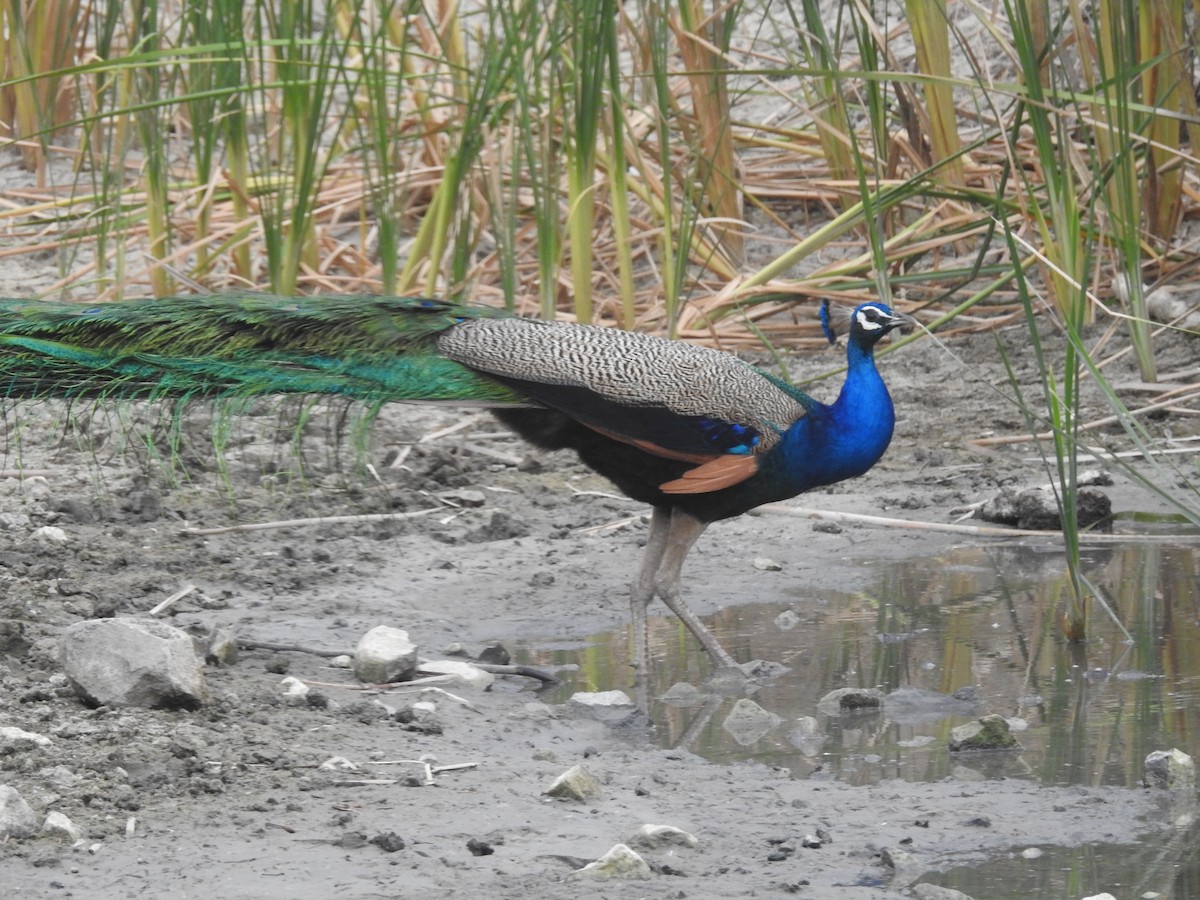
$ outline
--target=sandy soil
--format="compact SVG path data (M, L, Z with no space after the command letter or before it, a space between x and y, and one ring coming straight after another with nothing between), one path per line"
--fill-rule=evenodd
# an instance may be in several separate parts
M212 701L197 713L85 708L62 681L56 643L63 627L88 617L141 614L186 583L197 587L166 619L199 635L227 625L242 638L345 649L377 623L405 627L430 657L455 641L476 652L488 641L552 642L622 625L628 614L625 592L646 530L643 521L596 535L579 530L639 513L636 504L592 493L609 488L565 455L531 461L516 441L458 434L414 446L400 467L388 465L398 450L470 413L388 408L361 448L337 432L344 408L309 408L301 426L289 409L263 403L229 420L201 410L189 417L178 447L161 413L140 409L88 411L25 405L9 410L8 465L44 469L44 475L0 481L0 722L48 736L52 746L0 755L0 783L15 787L39 814L61 810L85 831L81 846L41 838L0 845L5 894L16 897L322 897L727 898L784 894L838 898L905 896L927 874L1031 844L1076 844L1130 839L1164 827L1155 795L1138 789L1065 789L1007 780L851 787L832 780L796 780L763 765L714 766L682 748L662 749L644 717L608 725L571 706L544 703L527 679L503 678L487 693L454 688L473 708L437 697L436 730L402 724L388 714L418 695L356 692L351 675L316 655L255 650L206 673ZM1020 462L1028 447L978 456L963 441L994 430L1018 432L1020 416L974 375L1001 382L992 336L955 342L971 372L926 342L883 361L901 417L886 460L862 479L801 500L806 506L947 521L950 508L984 497L1002 483L1042 483L1045 474ZM851 588L855 566L829 566L829 557L886 558L935 553L949 537L861 528L835 536L800 520L757 515L711 528L685 574L692 604L702 614L746 599L744 568L726 562L759 555L786 560L788 580ZM571 871L631 836L644 823L675 825L698 836L698 848L645 852L656 872L649 881L594 883L571 880ZM389 523L331 525L194 537L181 528L323 515L427 509L446 490L483 491L486 507ZM579 762L601 783L601 797L583 804L548 800L542 793L555 776ZM419 766L374 764L422 757L477 766L440 775L433 786L408 786ZM279 690L282 671L326 684L317 702L289 705ZM212 471L211 431L231 427L226 472ZM47 546L34 532L47 524L64 529L66 544ZM796 360L797 372L827 370L835 355ZM1147 506L1120 483L1112 489L1117 507ZM526 461L517 467L467 449L481 445ZM390 832L406 843L392 853L371 840ZM818 850L798 846L820 829L833 840ZM331 757L346 757L358 771L320 768ZM1195 358L1182 344L1163 369ZM990 829L962 825L979 814L991 818Z

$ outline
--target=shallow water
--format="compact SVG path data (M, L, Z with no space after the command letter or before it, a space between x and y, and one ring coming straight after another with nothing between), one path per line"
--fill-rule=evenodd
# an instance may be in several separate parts
M869 591L812 593L780 576L778 595L770 602L727 609L706 620L734 658L779 661L791 669L753 693L751 699L770 715L758 728L727 728L737 696L711 696L688 708L657 700L651 707L657 738L666 746L682 745L715 762L754 761L788 769L794 777L866 784L888 779L912 780L1020 778L1046 784L1139 787L1147 753L1176 747L1200 759L1200 543L1162 540L1086 548L1084 572L1110 609L1093 602L1088 611L1086 643L1066 642L1060 622L1066 595L1065 559L1056 548L1008 542L958 547L936 557L862 564L875 568ZM1163 810L1177 825L1165 834L1114 845L1014 847L1010 853L921 877L972 896L993 898L1082 897L1108 890L1118 897L1200 898L1200 829L1194 801ZM628 687L628 636L625 630L591 636L582 647L532 648L526 658L538 665L563 665L566 683L545 697L563 703L577 691ZM672 617L652 620L655 699L679 682L702 685L711 665L696 643ZM988 713L1000 713L1013 724L1021 749L987 753L950 753L946 745L951 728ZM820 698L840 687L876 687L888 696L881 710L848 714L821 708ZM950 696L965 689L965 700Z
M834 778L859 785L886 779L937 780L969 769L983 777L1018 777L1052 784L1139 785L1146 754L1174 746L1200 757L1200 545L1164 541L1087 547L1084 572L1112 609L1090 606L1085 644L1065 642L1059 622L1067 587L1062 553L1048 547L1008 543L956 548L938 556L876 565L870 591L811 593L780 575L778 595L770 602L727 608L708 620L724 646L739 660L764 659L782 663L791 669L751 695L754 702L776 717L757 729L731 730L725 725L736 698L722 696L689 708L657 702L651 710L661 742L672 747L681 744L713 761L753 760L789 769L795 777ZM564 700L574 691L627 687L628 634L622 631L595 635L580 648L533 648L533 663L579 666L548 700ZM653 619L654 698L679 681L701 685L710 666L704 654L673 619ZM949 730L988 712L1006 716L1018 730L1019 751L967 755L947 751ZM844 715L818 707L821 696L841 687L873 687L889 695L883 709ZM966 689L966 701L946 696Z
M1200 853L1196 847L1200 832L1194 825L1173 832L1167 836L1121 844L1095 844L1073 847L1017 848L1011 853L987 862L961 866L942 873L928 874L921 880L962 891L969 896L984 898L1080 898L1103 891L1120 898L1158 897L1162 900L1189 900L1200 896Z

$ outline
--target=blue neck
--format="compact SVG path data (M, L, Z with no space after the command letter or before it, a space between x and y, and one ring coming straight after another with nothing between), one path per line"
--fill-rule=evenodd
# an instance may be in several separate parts
M880 458L890 442L894 426L894 408L888 391L875 366L872 350L851 341L848 348L848 372L839 396L829 409L828 456L831 466L826 475L837 475L837 480L861 474L869 469Z

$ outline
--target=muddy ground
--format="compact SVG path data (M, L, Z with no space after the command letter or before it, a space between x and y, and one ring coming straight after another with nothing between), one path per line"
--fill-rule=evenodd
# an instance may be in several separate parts
M62 628L87 617L140 615L186 584L197 586L164 619L198 634L226 625L243 638L332 649L347 648L377 623L405 627L430 657L457 641L473 652L488 643L569 641L628 621L626 591L647 529L643 520L595 534L584 529L641 513L566 455L535 459L485 417L471 430L413 443L475 413L394 406L385 411L361 446L341 407L309 408L298 426L291 407L259 402L233 418L195 410L177 442L160 412L19 405L9 410L6 470L24 466L38 473L0 481L0 722L50 737L51 745L0 756L0 783L15 787L40 815L60 810L84 830L79 846L47 838L7 841L0 849L3 895L12 897L267 898L325 897L718 898L787 895L836 898L897 898L946 868L1028 846L1129 840L1165 827L1157 795L1141 789L1049 788L1017 779L851 787L834 780L797 780L763 765L716 766L681 748L661 748L645 718L607 725L571 706L545 703L527 678L502 678L487 693L452 687L472 708L436 696L438 730L404 725L387 714L417 695L364 693L325 658L300 652L244 651L236 665L206 670L211 701L197 712L86 708L64 683L56 655ZM1004 381L991 335L952 342L968 369L926 341L881 362L900 411L896 437L886 459L864 478L799 500L806 506L940 521L1003 485L1045 482L1024 445L979 454L964 443L989 432L1020 433L1021 416L987 385ZM749 516L710 528L684 573L690 601L700 614L755 598L781 581L851 590L860 560L933 554L962 537L852 526L835 535L796 518ZM649 881L596 883L572 880L571 871L631 836L644 823L675 825L698 836L698 848L645 853L656 870ZM313 516L424 510L445 490L483 492L486 506L384 523L346 524L189 536L182 529ZM553 802L542 795L555 775L582 762L601 784L601 797L586 803ZM433 786L408 785L418 766L374 762L427 758L477 766L440 775ZM290 705L279 689L282 671L323 684L318 702ZM1194 364L1197 349L1180 343L1165 350L1162 371ZM1151 506L1121 480L1110 490L1118 509ZM795 360L796 374L829 369L838 357L819 354ZM229 432L225 471L213 467L212 429ZM1195 420L1164 418L1150 424L1157 432L1195 433ZM787 562L768 582L751 564L760 555ZM64 545L34 535L46 524L63 529ZM817 850L797 846L820 829L832 840ZM321 769L332 756L351 760L358 771ZM387 850L371 839L393 832L405 848ZM1014 328L1002 336L1015 347L1028 339ZM963 826L983 814L990 828ZM829 400L829 383L812 390Z

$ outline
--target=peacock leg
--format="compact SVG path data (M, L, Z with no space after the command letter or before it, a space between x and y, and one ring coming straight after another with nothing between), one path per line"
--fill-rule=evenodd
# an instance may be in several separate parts
M687 555L708 524L678 509L670 511L669 526L659 566L654 578L654 592L685 625L701 643L716 662L725 667L737 667L735 661L683 600L681 586L681 570Z
M655 507L652 513L649 533L640 570L631 592L632 634L634 645L633 663L639 682L647 675L646 665L649 658L649 639L647 617L647 609L655 594L655 577L662 560L670 530L671 512L669 508Z

